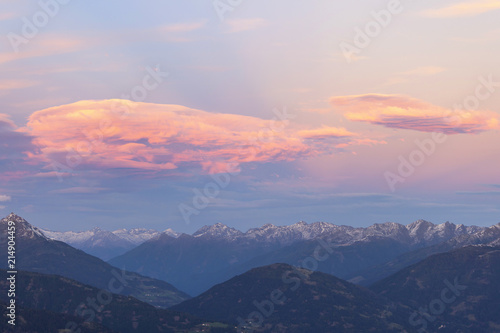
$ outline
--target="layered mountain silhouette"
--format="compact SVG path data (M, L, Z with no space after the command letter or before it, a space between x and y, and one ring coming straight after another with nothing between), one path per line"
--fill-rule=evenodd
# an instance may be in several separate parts
M301 222L288 226L276 226L269 224L243 232L220 224L205 226L192 235L183 234L176 238L163 234L144 243L122 255L109 261L113 265L156 278L168 281L189 294L197 295L216 284L256 267L278 263L285 263L299 266L317 251L318 246L321 252L327 251L329 255L326 260L318 262L317 270L359 283L359 280L371 280L373 273L360 274L377 265L382 265L408 252L432 246L457 237L467 237L484 229L473 226L469 227L447 223L436 225L426 221L420 220L406 226L395 223L376 224L366 228L357 228L320 222L309 224ZM380 278L387 276L395 271L389 271Z
M107 260L122 254L132 249L146 241L159 236L160 234L165 233L173 237L178 237L177 233L170 229L160 232L152 229L138 228L128 230L126 229L120 229L113 231L104 230L98 227L96 227L91 230L76 232L70 231L62 232L40 229L46 237L64 242L87 253L102 259Z
M15 221L17 250L19 326L14 330L3 323L0 327L5 332L29 332L64 331L63 324L73 323L84 332L386 332L500 332L500 290L497 285L500 278L500 224L488 228L459 226L449 223L437 225L421 220L405 226L394 223L376 224L367 228L355 228L324 223L309 224L302 222L283 227L267 225L244 232L219 224L203 227L192 235L161 233L121 256L110 261L118 267L127 267L150 277L122 270L71 246L48 237L41 231L14 213L0 221L0 244L6 253L8 221ZM168 283L154 278L164 279L183 289L202 292L197 297L191 298ZM7 290L6 271L0 270L0 289ZM0 294L0 307L6 308L7 292ZM369 286L368 288L353 284L346 279ZM34 325L30 320L40 320L40 325Z
M404 332L500 332L500 289L497 284L500 279L500 247L476 245L433 255L416 264L406 268L375 284L368 290L324 273L310 271L283 264L278 264L257 268L215 286L198 296L173 307L173 309L216 320L224 320L238 325L241 331L270 332L389 332L393 331Z
M167 282L140 275L136 273L124 271L84 252L76 249L62 242L47 238L40 229L31 225L24 219L14 214L11 214L5 218L0 220L0 249L7 254L7 221L14 221L16 226L16 265L17 269L48 274L57 274L92 286L124 295L130 295L156 306L167 307L178 303L189 298L187 294L180 291ZM5 260L0 263L0 268L7 268L7 261Z
M0 321L0 330L4 333L31 333L54 332L65 332L63 331L68 323L75 323L80 330L80 333L118 333L95 322L86 322L83 318L66 314L56 313L51 311L35 309L31 309L17 306L17 316L16 325L14 326L10 324L5 320ZM0 302L0 310L3 314L7 312L7 303Z
M234 323L242 331L271 332L405 332L405 319L399 308L393 306L386 300L365 289L324 273L311 271L284 264L273 264L273 265L257 268L229 280L212 288L198 296L173 307L173 309L194 314L202 317Z
M410 325L420 330L431 332L500 332L500 289L498 285L500 278L500 247L482 246L467 246L450 252L433 255L416 264L406 268L374 284L371 289L380 296L386 297L408 308L406 315Z
M351 281L367 286L372 284L384 278L393 274L402 269L420 261L434 254L447 252L454 249L458 249L470 245L481 245L500 246L500 224L498 224L487 228L483 228L471 234L460 235L443 242L430 246L407 252L380 264L377 263L371 267L354 273L348 274L345 277Z
M220 323L215 323L199 319L192 315L185 314L170 310L160 309L129 296L122 296L59 276L20 271L16 275L16 287L17 291L16 302L21 308L16 311L23 317L16 319L23 329L18 332L65 332L64 328L72 332L118 332L122 333L151 332L182 332L201 331L204 327L206 332L235 332L234 327ZM0 290L8 289L7 272L0 269ZM1 293L0 301L8 302L7 293ZM29 324L28 320L35 320L44 315L48 316L44 319ZM4 332L10 332L6 326ZM214 330L209 329L213 324Z

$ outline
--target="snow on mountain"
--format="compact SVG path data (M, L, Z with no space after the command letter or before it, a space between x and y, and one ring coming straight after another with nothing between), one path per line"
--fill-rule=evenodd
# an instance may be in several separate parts
M500 246L500 223L498 224L493 226L489 228L488 228L490 233L492 234L496 234L497 235L497 239L496 240L492 240L488 245L493 246Z
M92 230L85 231L81 232L77 232L69 231L65 232L53 231L45 229L42 229L44 233L48 238L58 240L64 242L68 244L77 244L82 243L93 236L94 234Z
M128 230L126 229L121 229L111 232L118 237L122 239L126 240L135 245L138 245L155 237L161 233L156 230L152 229L138 228ZM167 229L165 232L168 230L175 234L171 229Z
M286 245L297 241L324 238L337 245L346 245L376 237L391 238L398 241L418 247L431 245L457 237L461 243L484 243L485 239L495 244L500 243L500 224L487 228L472 226L456 225L450 222L435 224L422 219L406 225L390 222L363 227L341 226L324 222L317 222L309 224L303 221L287 226L276 226L269 223L257 228L253 228L244 232L220 223L208 226L204 226L191 235L196 238L215 240L223 240L229 242L242 241ZM140 228L130 229L119 229L111 232L97 228L90 230L78 232L70 231L64 232L45 230L34 227L18 216L13 213L1 220L4 224L11 218L20 226L18 232L29 237L42 237L62 241L75 247L105 259L110 259L112 255L123 253L149 240L156 239L163 235L178 238L181 234L176 232L169 228L161 232L151 229Z
M211 226L204 226L197 231L191 236L198 238L208 238L212 239L215 238L227 240L232 241L244 234L240 231L229 227L221 223L217 223Z
M43 230L44 233L48 238L61 241L85 252L105 260L111 259L113 257L122 254L136 246L126 239L121 238L111 232L96 227L91 230L78 232L69 231L65 232L52 231L48 230Z
M457 237L456 242L462 246L471 245L478 245L476 244L495 246L500 245L500 223L490 227L482 228L478 231L472 234L472 235Z
M21 217L13 213L11 213L6 217L0 220L1 229L8 228L8 221L15 221L15 234L16 238L27 238L32 239L39 238L48 239L44 234L42 230L34 226L33 226ZM2 237L6 237L7 233L2 231Z
M111 232L96 227L91 230L78 232L69 231L67 232L62 232L46 230L43 230L44 234L49 238L61 241L78 248L85 247L100 246L104 247L112 243L117 243L128 244L128 241L119 237L115 235Z
M47 237L67 243L73 246L77 245L88 244L91 239L98 243L102 243L106 240L116 241L121 240L121 241L135 245L139 245L146 241L158 236L163 233L153 229L137 228L127 230L129 229L120 229L110 232L96 227L91 230L77 232L71 231L67 231L63 232L57 231L43 230L43 232ZM162 232L172 237L177 238L180 234L169 228Z
M435 243L439 241L445 240L464 235L471 235L483 229L483 228L475 226L465 226L461 224L458 225L448 222L437 225L424 220L419 220L406 226L413 243L424 243L428 244Z
M277 243L284 245L297 241L324 238L337 245L346 245L376 237L392 238L398 241L417 246L427 246L462 235L470 235L483 229L482 227L457 225L449 222L437 225L422 219L405 226L401 224L390 222L375 224L365 228L361 227L341 226L324 222L317 222L310 224L303 221L287 226L277 226L268 223L258 228L253 228L244 233L220 223L210 226L204 226L194 233L194 237L218 238L233 242L243 240L270 243Z
M108 260L114 257L122 254L147 241L165 234L175 238L180 235L171 229L168 229L163 232L151 229L140 228L130 229L120 229L110 232L97 227L90 230L78 232L71 231L61 232L57 231L43 230L43 232L48 238L61 241L81 250L98 257L104 260Z
M301 229L306 222L300 222L291 226L283 227L277 226L270 224L266 224L259 228L254 228L247 231L244 235L244 237L253 240L261 242L271 242L288 243L293 241L298 240L304 239Z
M177 238L182 234L177 232L176 232L170 228L169 228L165 230L164 229L163 233L175 238Z

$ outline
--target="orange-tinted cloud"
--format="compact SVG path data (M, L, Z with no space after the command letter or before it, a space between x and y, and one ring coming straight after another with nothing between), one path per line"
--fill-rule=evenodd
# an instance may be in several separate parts
M331 98L331 102L333 106L343 111L346 118L352 121L356 121L367 122L392 128L406 129L427 132L440 132L448 134L473 133L478 133L489 130L500 128L499 123L500 116L496 113L488 111L455 111L427 103L423 101L405 96L395 95L368 94L364 95L343 96Z
M180 23L167 25L160 28L160 32L170 33L175 32L189 32L194 31L200 29L204 27L206 22L194 22L190 23Z
M411 76L431 76L442 72L446 70L445 68L436 66L424 66L422 67L414 68L414 69L399 73L400 75Z
M228 28L228 33L234 33L253 30L257 29L266 25L266 21L264 19L260 18L252 18L248 19L234 19L226 21L228 25L229 29Z
M477 0L473 1L463 2L456 4L437 9L434 9L423 12L423 15L427 17L440 18L472 16L495 10L500 9L500 1L496 0Z
M356 136L356 134L348 131L344 128L340 128L323 126L322 128L306 130L299 131L298 135L306 139L313 139L320 140L325 139L336 138L351 137Z
M133 102L120 100L105 100L103 101L82 101L38 111L30 116L27 129L36 139L34 141L40 150L40 154L34 154L30 157L49 163L54 160L72 169L83 167L91 169L112 169L117 168L138 169L150 171L187 170L201 169L207 173L226 172L229 167L234 171L243 163L262 162L290 161L320 153L317 148L317 143L326 139L343 139L356 135L342 128L325 127L317 129L298 129L287 121L268 120L242 115L213 113L193 109L178 105L165 105Z

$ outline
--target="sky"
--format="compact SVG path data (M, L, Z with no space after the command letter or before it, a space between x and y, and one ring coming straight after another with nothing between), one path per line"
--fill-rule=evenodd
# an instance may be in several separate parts
M300 221L362 226L391 221L406 224L422 218L435 223L452 222L458 224L489 226L500 222L500 147L500 73L498 68L500 1L400 1L396 0L316 1L281 0L101 1L51 0L27 1L1 0L0 13L0 216L15 212L37 226L53 230L87 230L97 226L111 231L120 228L148 228L191 233L203 226L220 222L243 231L266 224L287 225Z

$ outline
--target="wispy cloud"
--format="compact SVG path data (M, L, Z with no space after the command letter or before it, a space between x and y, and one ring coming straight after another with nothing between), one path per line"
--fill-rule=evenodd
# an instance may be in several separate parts
M500 128L500 116L496 113L488 111L470 111L457 114L452 110L441 107L416 99L410 97L397 95L366 94L364 95L341 96L330 99L333 106L343 111L346 118L352 121L366 122L391 128L406 129L427 132L440 132L448 134L473 133L478 133L489 130Z
M314 113L323 114L327 114L331 112L331 108L302 108L301 111Z
M50 193L59 194L93 194L108 190L107 188L97 187L70 187L72 188L68 188L50 191Z
M457 194L462 195L482 195L486 196L495 195L500 195L500 191L462 191L460 192L456 192Z
M427 10L422 13L423 16L435 18L464 17L469 16L473 16L495 10L500 9L500 0L483 0L481 1L472 1L464 2L436 9Z
M161 26L157 28L150 32L145 33L149 35L154 36L159 39L164 41L176 43L181 42L189 42L193 40L193 37L188 37L188 33L190 33L204 28L206 24L205 20L204 21L196 22L180 23L172 24Z
M11 197L7 195L4 195L0 194L0 202L6 202L11 200Z
M16 128L16 126L12 120L11 120L9 115L0 113L0 130L3 129L12 129Z
M412 80L416 77L426 77L435 75L440 73L446 70L445 68L437 66L422 66L406 71L397 73L393 76L389 78L383 86L389 86L408 82Z
M437 66L423 66L411 70L399 73L399 75L412 76L431 76L442 72L446 70L445 68Z
M180 23L172 24L163 26L158 29L160 31L170 33L177 32L175 33L182 32L189 32L193 31L198 30L204 27L206 23L207 22L203 21L202 22Z
M230 33L236 33L246 31L255 30L262 27L266 25L266 21L264 19L260 18L253 18L249 19L237 19L227 20L228 29L227 32Z
M0 81L0 90L8 90L21 89L37 85L39 83L38 82L31 80L25 80L13 79L11 80L5 79L1 80Z
M317 129L299 131L298 135L306 139L313 139L320 140L332 138L340 138L356 136L356 134L348 131L344 128L329 127L325 126Z
M1 52L0 53L0 64L6 63L17 60L34 58L47 56L51 56L68 53L76 52L90 47L90 46L101 42L96 38L85 38L81 37L77 38L71 36L44 34L30 41L25 45L25 49L18 53L16 53L11 49Z
M4 21L12 19L18 16L19 15L14 12L2 12L4 13L0 13L0 21Z

